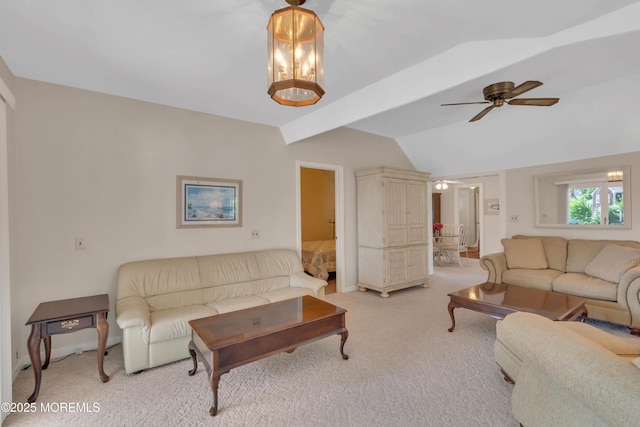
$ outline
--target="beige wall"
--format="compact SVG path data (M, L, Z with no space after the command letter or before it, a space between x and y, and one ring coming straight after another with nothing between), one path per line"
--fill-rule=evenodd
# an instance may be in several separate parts
M516 234L555 235L571 238L598 238L622 240L640 240L640 194L637 190L640 186L640 151L630 153L569 162L551 164L542 166L516 169L506 171L505 187L507 204L505 213L507 226L506 233L509 236ZM535 227L533 182L535 175L566 171L613 167L623 165L631 165L631 222L633 229L610 229L596 230L553 228L539 228ZM519 222L511 222L507 219L512 215L518 215ZM627 201L624 206L628 206Z
M149 258L219 253L279 247L296 248L296 161L319 162L344 166L345 181L345 229L346 287L355 287L357 279L355 170L383 165L413 170L411 163L393 140L343 128L291 145L285 145L277 128L188 111L29 80L15 78L15 94L20 107L17 112L15 155L17 192L11 203L20 214L16 228L19 265L19 292L15 298L19 317L14 325L19 341L16 349L26 362L26 340L29 332L24 323L39 302L107 292L111 297L110 336L112 341L122 334L115 324L115 287L117 267L124 262ZM243 180L243 226L239 228L175 229L176 174ZM87 330L54 338L54 350L95 345L95 330ZM74 247L74 237L84 237L87 249L77 252ZM251 240L251 229L260 229L260 239Z
M329 170L306 168L301 168L300 180L301 182L301 213L302 223L301 232L303 241L330 240L334 239L334 225L331 221L335 221L335 172Z

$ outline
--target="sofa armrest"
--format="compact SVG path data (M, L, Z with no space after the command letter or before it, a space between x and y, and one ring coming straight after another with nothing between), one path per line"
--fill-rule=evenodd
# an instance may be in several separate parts
M300 287L307 288L312 290L315 296L321 296L325 293L323 291L325 286L327 286L327 282L324 280L316 278L305 273L306 272L299 271L292 274L290 278L290 285L293 287Z
M130 296L125 298L117 300L116 307L116 321L119 327L123 329L134 327L140 327L144 330L150 328L150 309L145 299L140 296Z
M628 307L631 314L631 322L630 327L636 329L640 329L640 265L638 265L625 272L618 285L617 298L617 302L624 307Z
M505 321L515 323L522 332L520 339L523 349L523 364L513 391L512 408L515 417L524 425L561 425L569 421L560 419L563 413L569 418L568 406L559 403L564 399L573 408L583 408L589 410L608 425L636 425L640 415L640 407L637 403L640 396L640 384L637 380L638 376L638 368L620 358L610 351L578 333L557 325L551 320L528 313L517 313L506 317ZM539 411L542 406L545 410Z
M508 269L504 252L500 252L486 255L481 257L480 261L479 261L481 268L488 271L488 275L487 282L496 283L502 283L502 273Z

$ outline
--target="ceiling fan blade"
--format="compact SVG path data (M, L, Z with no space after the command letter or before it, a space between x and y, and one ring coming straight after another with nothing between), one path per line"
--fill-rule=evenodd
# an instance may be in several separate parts
M477 102L469 102L455 103L441 104L441 106L451 106L460 105L479 104L485 104L492 103L489 101L479 101Z
M508 101L508 105L518 105L539 106L550 106L556 104L559 100L559 98L519 98Z
M512 97L518 96L526 92L542 85L543 83L539 81L527 81L515 87L511 92L504 94L504 99L514 98Z
M492 105L484 109L479 113L471 119L470 118L469 122L473 122L479 120L483 117L495 107Z

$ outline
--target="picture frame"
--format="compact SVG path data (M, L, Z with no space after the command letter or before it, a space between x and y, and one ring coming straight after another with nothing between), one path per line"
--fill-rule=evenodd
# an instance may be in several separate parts
M177 188L176 203L177 228L226 227L242 227L242 180L200 177L178 175L176 181Z
M484 211L485 215L499 215L500 211L500 208L499 199L485 199L484 204Z

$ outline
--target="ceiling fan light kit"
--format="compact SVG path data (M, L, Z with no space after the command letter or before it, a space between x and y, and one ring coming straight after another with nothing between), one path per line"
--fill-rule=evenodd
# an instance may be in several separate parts
M526 81L516 87L513 82L501 82L492 84L483 88L483 93L485 101L442 104L440 106L466 105L473 104L492 104L470 119L469 122L473 122L481 119L494 108L498 108L503 106L505 102L510 105L523 106L550 106L556 104L560 98L523 98L511 99L542 85L543 83L539 81Z
M444 190L448 189L448 185L446 182L442 181L437 181L435 185L435 188L438 190Z
M274 12L271 16L267 26L268 38L268 73L269 83L268 94L279 104L291 106L303 106L315 104L324 95L323 42L324 27L320 20L313 11L299 7L306 0L286 0L291 6Z
M443 180L438 180L434 181L434 188L437 190L445 190L449 188L449 184L455 184L453 185L460 184L466 184L464 183L466 182L457 180L449 179L441 179Z

